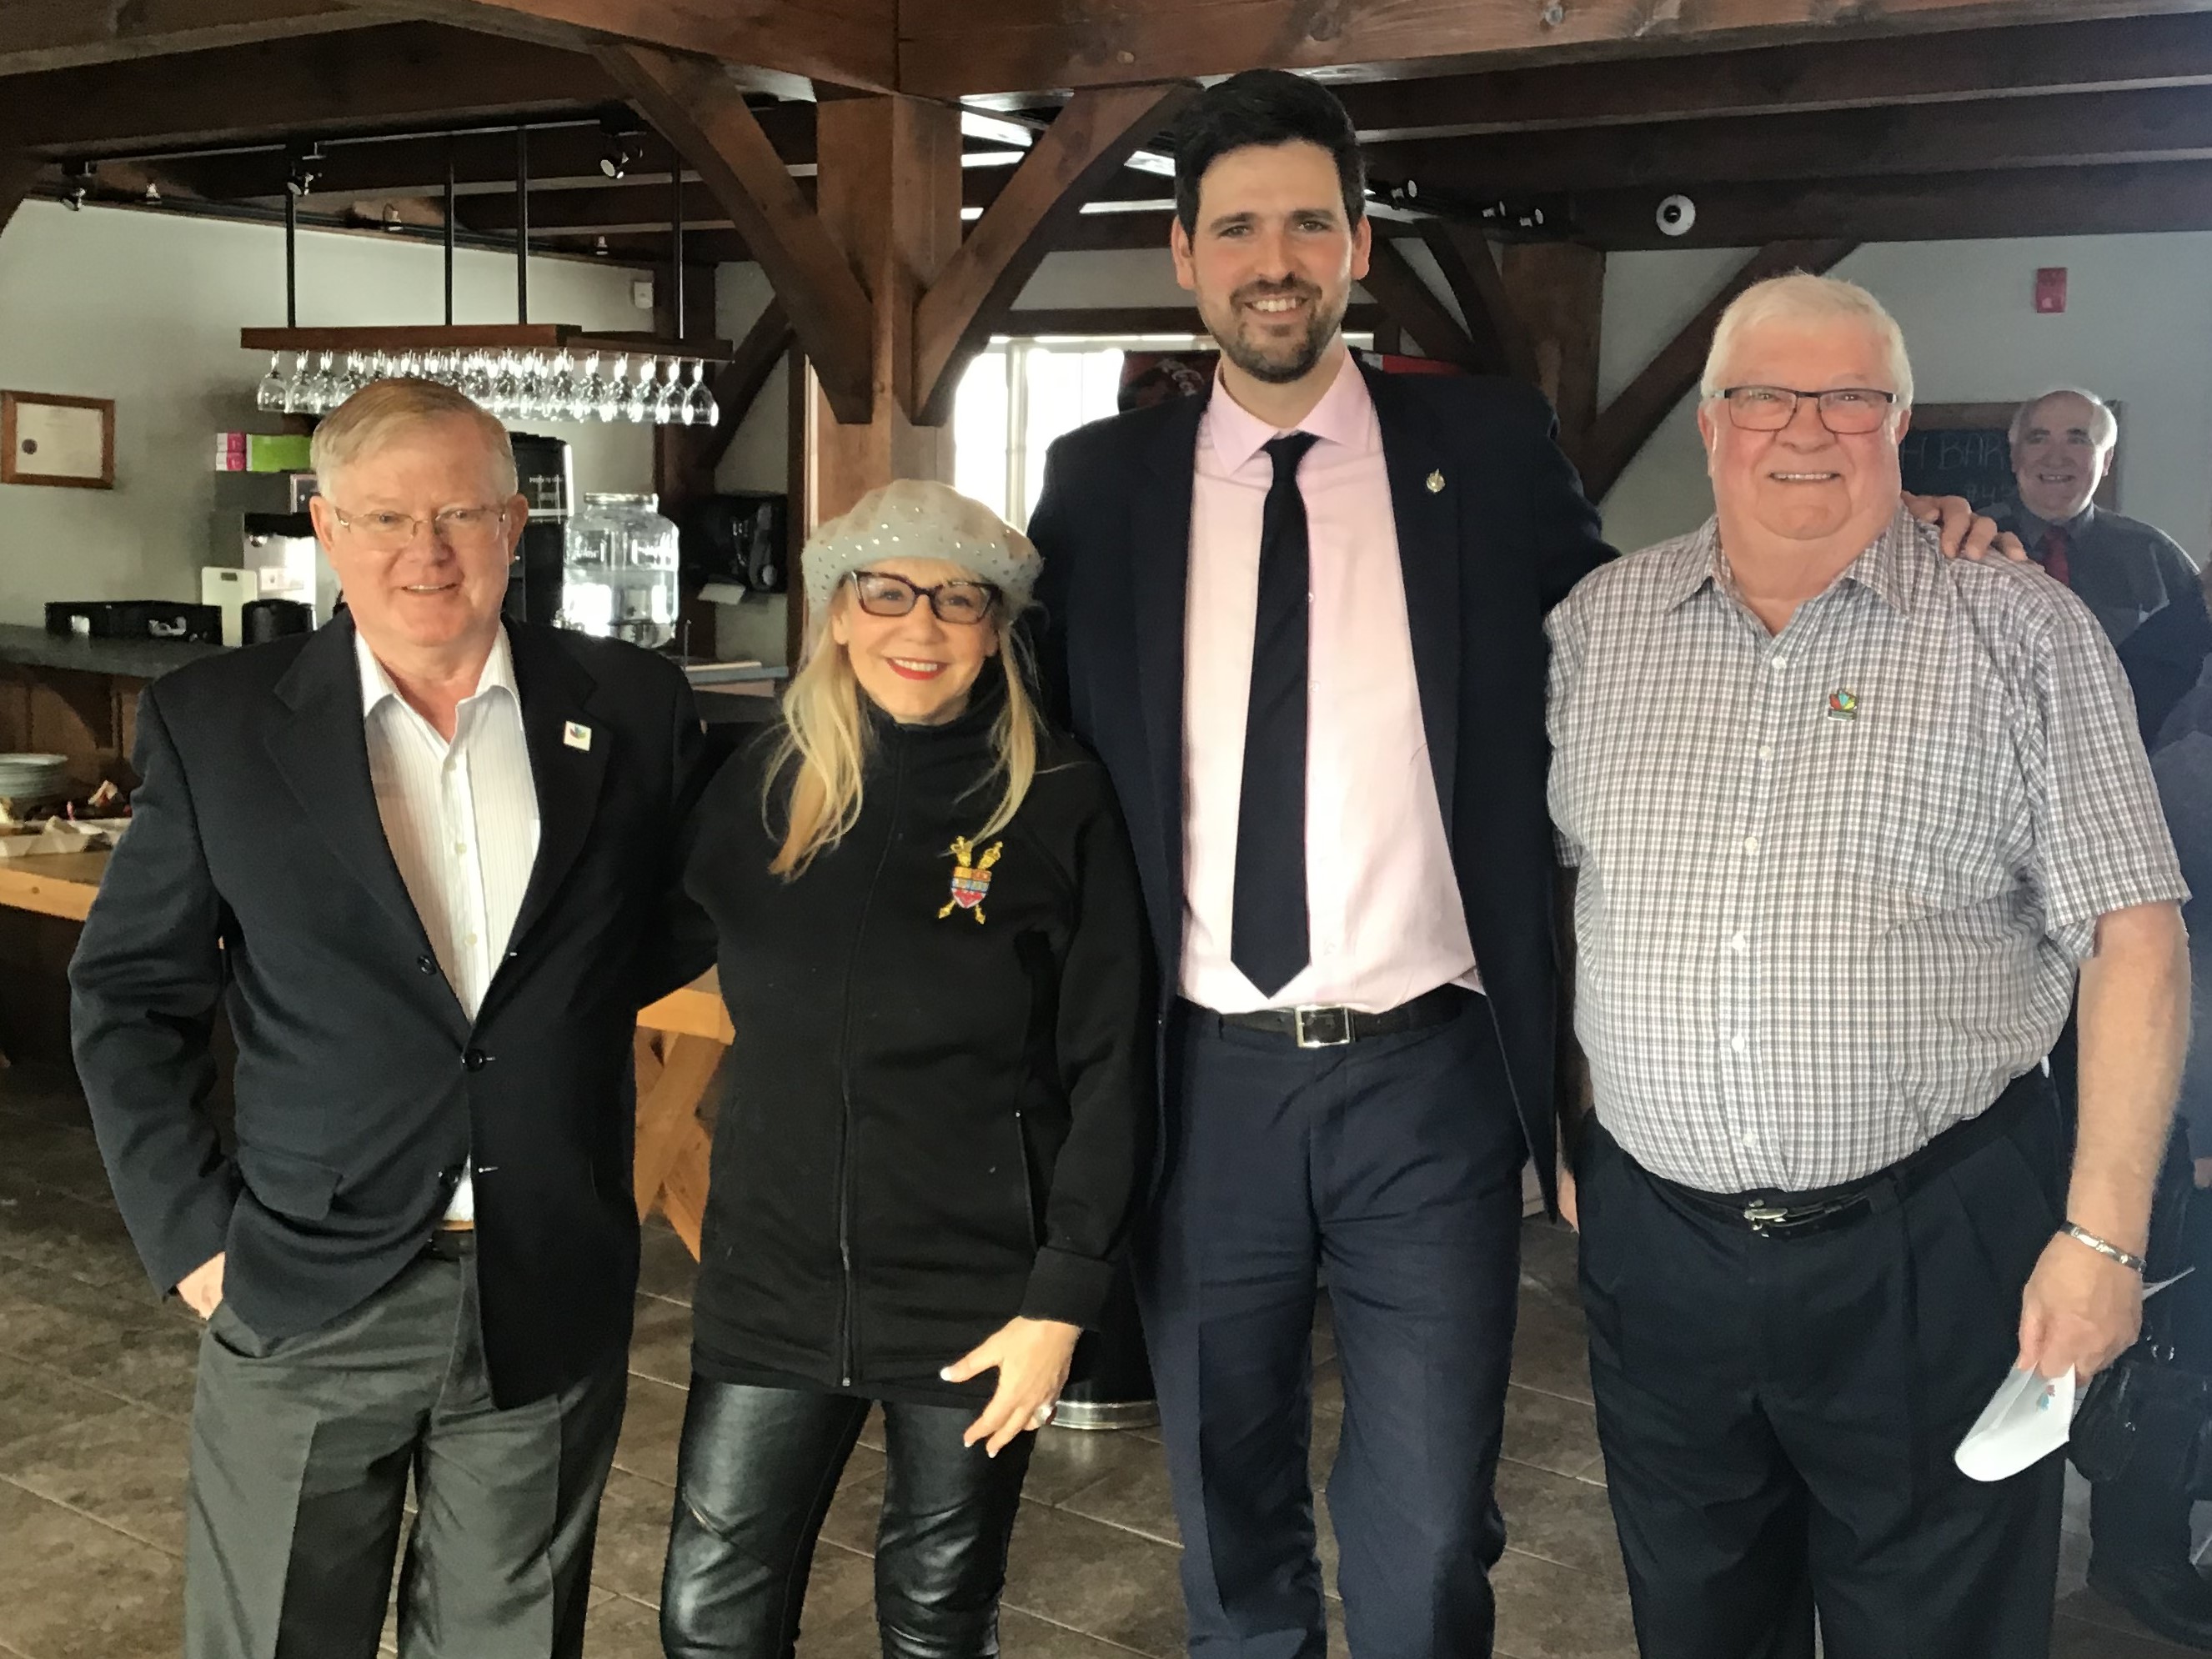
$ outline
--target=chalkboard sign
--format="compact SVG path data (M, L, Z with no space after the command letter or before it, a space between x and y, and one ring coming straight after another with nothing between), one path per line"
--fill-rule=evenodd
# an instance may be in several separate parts
M1917 494L1963 495L1978 509L1985 509L2013 494L2014 485L2008 433L2016 404L1916 404L1910 427L1899 448L1904 489ZM2116 448L2112 465L2094 498L2099 506L2117 511L2120 452ZM2122 406L2113 404L2116 418Z

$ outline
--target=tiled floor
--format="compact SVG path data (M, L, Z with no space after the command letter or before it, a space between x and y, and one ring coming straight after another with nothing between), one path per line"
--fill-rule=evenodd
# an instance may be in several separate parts
M198 1322L149 1293L111 1203L81 1101L66 1078L0 1071L0 1655L17 1659L159 1659L179 1647L182 1483ZM1500 1492L1513 1541L1498 1573L1500 1654L1513 1659L1629 1659L1634 1651L1591 1419L1570 1236L1538 1221L1530 1226ZM1009 1659L1111 1659L1117 1655L1174 1656L1181 1648L1176 1534L1158 1443L1139 1433L1087 1435L1050 1430L1038 1447L1015 1540L1003 1629ZM656 1224L647 1234L629 1413L603 1514L588 1650L594 1659L644 1659L659 1654L654 1608L687 1370L690 1261L674 1236ZM867 1558L883 1469L878 1442L857 1451L826 1528L806 1608L801 1659L864 1659L876 1651ZM2076 1504L2069 1522L2059 1659L2173 1659L2177 1654L2080 1586L2086 1553ZM1316 1468L1334 1449L1340 1406L1326 1328L1317 1333Z

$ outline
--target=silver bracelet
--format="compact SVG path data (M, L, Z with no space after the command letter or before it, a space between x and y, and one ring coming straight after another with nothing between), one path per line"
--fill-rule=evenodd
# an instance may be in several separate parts
M2063 1234L2141 1275L2146 1272L2148 1264L2144 1259L2118 1247L2068 1220L2060 1229Z

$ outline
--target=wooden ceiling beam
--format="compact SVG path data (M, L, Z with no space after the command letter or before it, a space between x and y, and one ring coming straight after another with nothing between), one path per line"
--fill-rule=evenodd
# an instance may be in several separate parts
M789 317L781 301L773 296L737 348L734 356L717 372L712 390L718 411L717 426L704 443L698 460L702 471L709 478L726 454L745 418L776 366L782 362L796 338Z
M1789 239L1838 237L1864 242L2212 230L2212 161L2179 161L2154 165L2017 170L1907 177L1719 186L1692 191L1698 210L1693 228L1679 239L1664 236L1655 226L1658 190L1592 192L1574 198L1574 221L1584 239L1614 251L1688 247L1745 247Z
M960 377L1066 227L1079 216L1083 204L1111 184L1160 190L1160 180L1123 172L1128 157L1176 117L1195 94L1195 88L1178 86L1080 93L1068 102L1016 167L1001 179L977 179L972 169L964 184L990 183L994 198L915 307L913 420L923 426L942 425L949 418Z
M387 21L386 16L330 0L132 0L129 4L84 3L84 0L17 0L0 8L0 76L46 72L88 65L360 29Z
M1577 191L1647 187L1690 191L1701 185L1828 179L2212 158L2212 98L2200 88L2183 88L1680 122L1454 139L1430 139L1370 147L1369 161L1376 176L1486 196L1539 196Z
M1377 240L1370 249L1370 270L1360 283L1388 319L1396 324L1429 356L1454 363L1473 373L1498 372L1503 363L1486 359L1471 337L1398 246L1388 240Z
M1592 501L1602 498L1686 394L1697 386L1718 319L1728 305L1754 283L1797 270L1825 274L1858 245L1841 239L1771 242L1749 258L1709 301L1612 400L1593 422L1579 458L1585 490Z
M866 424L873 410L872 304L851 264L800 191L740 90L712 64L638 46L609 46L596 54L605 72L620 82L645 117L696 169L769 276L840 422Z
M1504 373L1532 384L1538 379L1534 350L1525 326L1505 289L1497 262L1486 237L1473 228L1437 220L1421 224L1420 234L1458 304L1477 357L1492 372Z
M510 193L514 173L514 145L510 133L469 133L448 138L434 135L328 147L315 186L301 203L305 210L326 210L347 203L436 196L442 191L449 145L458 193L463 198ZM550 129L533 134L531 147L532 192L606 188L611 182L601 170L606 137L595 124ZM278 198L286 167L280 155L271 153L192 158L175 164L201 193L218 200ZM810 165L814 158L812 104L792 104L761 108L756 113L779 155L789 165ZM672 151L634 112L620 106L619 94L610 81L605 111L617 114L641 137L643 148L623 181L629 187L667 189ZM579 107L577 118L589 122L594 111Z
M2199 9L2196 0L1890 0L1880 6L1837 6L1832 0L1708 0L1692 7L1668 0L1592 0L1548 8L1512 0L1120 0L1114 5L1038 5L1035 0L904 0L900 9L899 82L903 92L932 98L1102 86L1225 75L1257 64L1308 70L1374 65L1376 71L1425 60L1470 69L1504 56L1531 62L1831 41L1924 31L2183 12Z
M481 38L432 25L406 22L358 32L210 50L180 59L149 58L0 79L0 107L28 148L46 155L97 156L424 125L558 112L619 99L619 92L588 55L508 42L489 49Z
M2212 15L2179 14L1832 41L1687 55L1675 54L1486 70L1465 75L1343 83L1335 87L1366 143L1788 113L2212 84Z
M611 39L707 58L767 74L750 81L752 89L791 91L813 81L867 92L892 90L896 79L896 0L390 0L413 13L469 28L556 40L568 33L581 40Z

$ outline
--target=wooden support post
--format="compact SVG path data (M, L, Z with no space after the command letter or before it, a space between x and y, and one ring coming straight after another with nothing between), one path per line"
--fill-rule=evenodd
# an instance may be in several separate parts
M811 408L805 499L798 507L809 526L841 514L870 489L897 477L947 478L952 466L949 429L915 424L916 317L919 301L960 247L962 181L959 114L953 106L894 96L840 99L820 105L817 115L817 204L822 225L856 270L871 307L868 331L864 339L871 374L870 417L852 421L836 407L811 343L806 343L823 393Z
M1603 252L1571 243L1509 244L1500 272L1512 313L1519 317L1527 331L1536 382L1559 414L1562 448L1580 466L1597 413L1598 363L1605 258Z
M1797 270L1825 274L1857 245L1845 240L1778 241L1763 246L1613 399L1595 422L1577 463L1583 470L1584 488L1593 501L1601 498L1613 485L1681 398L1697 385L1720 314L1735 298L1756 282Z

